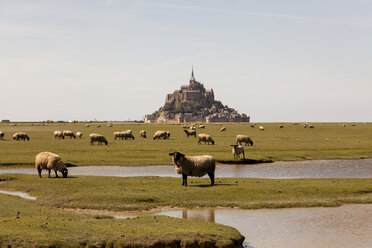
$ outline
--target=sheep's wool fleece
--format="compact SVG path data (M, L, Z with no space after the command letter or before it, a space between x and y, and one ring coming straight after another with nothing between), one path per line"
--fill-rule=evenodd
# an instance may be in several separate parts
M179 162L178 160L179 167L176 166L175 169L177 174L181 174L183 173L189 176L201 177L207 174L207 172L213 172L214 174L215 168L215 160L212 156L208 155L204 155L200 156L185 156L185 158L181 158Z
M53 169L54 171L58 171L62 172L66 167L59 155L53 153L47 152L40 152L36 157L35 161L36 169L39 165L41 169Z

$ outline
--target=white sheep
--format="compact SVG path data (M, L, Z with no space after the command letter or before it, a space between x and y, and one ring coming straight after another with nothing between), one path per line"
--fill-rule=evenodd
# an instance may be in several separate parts
M108 145L108 142L104 136L99 134L93 134L95 133L89 135L90 139L90 144L93 145L94 145L94 142L98 142L98 145L102 145L100 144L105 143L105 145Z
M0 139L1 141L4 137L4 132L2 131L0 131Z
M249 145L253 146L253 142L251 138L249 136L245 135L242 135L240 134L236 136L236 144L242 145L242 143L246 143L244 144Z
M55 139L62 139L60 138L64 139L64 135L62 131L54 131L54 135Z
M236 158L240 158L240 154L243 154L243 159L245 159L245 155L243 146L239 145L231 145L232 147L232 152L234 156L234 160Z
M76 137L80 139L81 139L83 134L81 133L83 132L76 132Z
M206 134L199 134L198 137L198 144L202 143L200 142L205 142L205 144L213 143L212 144L213 146L215 142L214 141L210 135Z
M66 178L68 174L68 169L67 169L65 164L62 160L60 156L56 154L48 152L41 152L36 156L35 161L35 166L38 171L39 176L41 179L41 173L43 169L49 170L48 171L48 176L49 178L52 168L55 172L56 177L58 177L57 172L57 171L61 172L64 178Z
M220 131L222 132L226 131L226 127L222 127Z
M64 129L63 134L65 137L70 137L70 140L72 138L76 139L76 138L75 134L71 131L67 130L65 130Z
M145 130L141 130L139 134L140 134L141 137L146 138L146 131Z
M114 133L114 137L115 141L117 139L123 139L123 137L122 132L114 132L113 135Z
M124 140L130 139L134 140L134 137L132 133L132 130L128 130L121 132L122 138L126 139Z
M22 132L18 132L12 135L13 139L13 140L17 140L17 141L21 140L25 141L27 138L28 142L30 139L28 135L26 133Z
M203 124L199 125L199 127L197 128L204 129L205 127L205 125L201 125Z
M197 131L193 130L184 129L185 134L186 132L187 138L190 136L194 136L196 139L196 132Z
M187 186L187 176L200 177L206 175L207 173L211 181L211 185L214 185L215 171L216 164L215 160L212 156L208 155L194 156L187 156L179 152L168 153L171 157L176 166L176 170L177 174L182 174L183 181L181 185Z
M263 131L264 129L264 127L263 126L259 126L259 130Z
M163 139L167 139L167 131L157 131L154 133L153 140L163 138Z

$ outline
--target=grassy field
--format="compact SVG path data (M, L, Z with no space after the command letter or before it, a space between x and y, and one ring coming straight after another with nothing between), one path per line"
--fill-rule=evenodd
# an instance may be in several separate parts
M104 215L81 214L41 205L31 201L12 196L0 195L0 247L91 247L195 247L196 244L200 247L236 247L244 239L236 229L218 224L159 216L148 216L129 219L114 219L110 216Z
M227 178L217 179L215 186L210 186L207 178L194 178L189 181L189 187L181 187L181 179L177 178L147 177L133 177L129 178L84 176L65 179L59 178L44 178L40 179L35 175L10 175L11 180L5 181L0 184L0 189L15 190L25 192L38 197L37 202L43 206L52 206L58 208L92 209L120 211L133 210L147 210L159 207L169 206L174 207L236 207L248 209L267 208L304 207L329 206L338 206L344 203L372 203L372 179L288 179L284 180Z
M284 128L279 129L279 123L258 123L255 128L251 128L249 123L224 123L223 126L227 127L227 132L220 132L221 126L214 124L206 124L206 129L197 129L197 133L208 133L215 139L216 145L197 145L197 138L186 138L181 124L113 124L113 127L108 127L106 123L101 123L101 127L97 129L97 123L91 123L89 128L81 123L69 124L40 124L22 123L15 126L8 124L0 124L0 131L5 131L5 138L0 143L0 165L33 164L35 155L41 151L49 151L59 154L66 162L78 165L133 165L170 164L171 160L167 153L177 150L189 155L206 154L212 155L218 160L232 160L231 149L230 145L235 143L235 135L240 134L247 134L254 140L254 146L246 147L246 158L260 160L275 160L333 159L372 158L372 123L356 123L355 127L349 124L344 128L341 123L313 123L314 129L304 128L301 124L297 125L293 123L284 123ZM55 140L53 134L55 130L83 131L83 136L82 140L74 139ZM109 142L109 146L90 146L88 137L89 133L99 133L105 135ZM122 131L132 129L136 140L114 140L113 131ZM153 140L152 135L157 130L167 130L171 132L171 140ZM13 141L11 135L18 131L23 131L28 133L31 139L29 142ZM140 138L138 132L143 129L147 130L148 139ZM266 129L260 132L258 125L263 125Z

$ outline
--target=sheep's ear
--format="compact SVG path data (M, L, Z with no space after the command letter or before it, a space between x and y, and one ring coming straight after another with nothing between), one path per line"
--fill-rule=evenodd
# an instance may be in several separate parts
M175 152L171 153L168 154L171 156L173 156Z

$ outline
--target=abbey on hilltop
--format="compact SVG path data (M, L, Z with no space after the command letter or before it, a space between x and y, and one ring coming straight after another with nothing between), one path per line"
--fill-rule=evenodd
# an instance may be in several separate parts
M205 89L203 84L195 80L193 69L192 70L191 77L188 85L182 85L180 90L176 90L173 94L168 94L165 101L165 105L151 115L145 115L144 120L145 123L149 123L153 122L158 123L171 123L194 122L250 122L250 117L245 114L240 114L235 110L223 105L221 102L214 99L214 94L213 89Z

